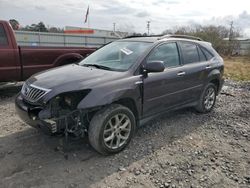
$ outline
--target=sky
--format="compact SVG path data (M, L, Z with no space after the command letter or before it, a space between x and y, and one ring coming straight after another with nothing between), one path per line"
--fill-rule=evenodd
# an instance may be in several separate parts
M159 34L165 30L180 26L191 26L196 24L207 25L209 24L222 25L229 27L229 23L233 20L235 28L239 28L244 35L250 37L250 0L239 0L235 1L231 0L161 0L38 0L0 0L0 19L4 20L15 19L23 26L41 21L43 21L46 25L59 27L70 26L88 27L88 24L84 23L85 16L88 5L89 7L89 23L91 28L105 29L109 30L113 30L113 23L116 23L116 29L122 31L147 33L146 21L150 21L150 33Z

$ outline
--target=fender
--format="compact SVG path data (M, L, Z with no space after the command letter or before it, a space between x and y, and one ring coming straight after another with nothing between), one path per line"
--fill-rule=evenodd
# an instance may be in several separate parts
M61 64L66 60L70 59L74 59L78 60L83 59L83 56L77 53L66 53L68 54L64 54L56 58L56 59L53 63L53 67L59 66L64 64Z
M133 81L130 86L128 86L115 89L107 88L107 89L102 87L97 89L97 87L93 90L78 104L77 108L80 109L94 108L97 107L105 106L123 99L129 99L133 100L134 104L136 105L136 109L139 114L141 113L142 102L141 91L141 86L139 85L135 85Z
M212 70L208 75L208 78L207 83L211 82L210 81L215 79L220 80L221 74L220 76L220 71L217 69Z
M222 76L223 76L219 70L217 69L215 69L211 71L208 76L208 80L206 84L210 82L212 82L218 85L218 89L217 94L220 92L224 83L224 80Z

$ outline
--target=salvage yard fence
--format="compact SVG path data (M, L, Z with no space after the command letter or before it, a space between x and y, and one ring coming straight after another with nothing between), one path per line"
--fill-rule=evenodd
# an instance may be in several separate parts
M103 45L116 40L120 38L114 37L109 37L93 36L77 34L52 33L41 32L21 31L15 31L15 34L18 45L25 46L62 46L71 47L99 47Z

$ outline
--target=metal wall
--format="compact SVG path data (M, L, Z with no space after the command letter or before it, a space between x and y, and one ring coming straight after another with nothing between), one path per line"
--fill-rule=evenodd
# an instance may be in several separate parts
M246 40L244 41L240 41L240 45L239 52L240 55L247 55L249 53L250 47L250 40Z
M23 46L71 46L78 47L82 46L89 47L99 47L103 45L104 44L117 40L119 38L114 37L110 37L90 36L86 36L73 34L53 33L38 32L22 31L15 31L15 34L18 45Z

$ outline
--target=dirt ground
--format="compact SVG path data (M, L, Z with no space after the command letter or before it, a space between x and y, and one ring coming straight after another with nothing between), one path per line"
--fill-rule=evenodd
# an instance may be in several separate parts
M250 82L236 82L228 80L223 89L222 94L218 96L215 108L210 114L198 114L191 108L169 113L149 122L138 130L136 135L129 146L121 153L111 156L103 156L98 154L89 146L87 139L75 141L65 144L63 137L53 137L47 136L24 124L15 113L14 98L20 87L15 86L0 90L0 188L11 187L79 187L83 188L88 187L134 187L138 188L143 187L181 187L185 188L192 187L214 187L222 188L239 187L243 188L250 187Z

